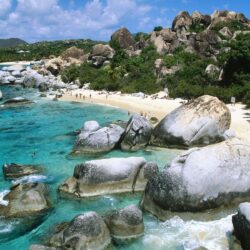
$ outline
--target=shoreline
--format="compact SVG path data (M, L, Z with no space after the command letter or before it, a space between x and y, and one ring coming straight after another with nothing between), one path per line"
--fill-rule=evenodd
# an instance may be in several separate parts
M144 98L130 95L132 94L108 93L103 92L105 91L83 90L75 90L70 93L66 93L58 100L65 101L72 101L81 103L96 104L108 106L122 109L128 112L128 114L133 113L142 114L148 118L155 117L160 121L162 119L169 113L183 104L184 100L180 99L162 99L158 98L154 99L152 97L148 96ZM250 141L250 122L248 122L247 119L250 121L250 109L245 109L245 105L238 103L234 104L236 105L226 104L231 113L231 124L230 128L236 132L236 136L246 140ZM78 98L76 98L76 94L78 94ZM80 94L82 95L80 99ZM82 97L85 96L85 99Z

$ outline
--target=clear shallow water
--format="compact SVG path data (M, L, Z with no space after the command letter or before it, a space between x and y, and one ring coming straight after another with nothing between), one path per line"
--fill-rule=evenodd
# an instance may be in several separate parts
M156 162L162 168L180 152L178 150L154 149L132 153L118 151L113 151L107 154L96 156L83 156L73 157L69 156L75 137L67 134L82 126L86 120L96 120L103 126L117 119L128 120L127 113L119 109L94 105L73 103L55 102L40 98L35 91L29 91L13 87L3 87L2 91L5 99L18 96L26 96L34 99L36 103L26 106L11 108L0 108L0 164L13 162L23 164L42 164L45 170L44 174L30 177L30 179L48 182L51 190L51 195L54 206L54 210L49 215L44 222L34 229L24 235L0 244L0 249L27 249L31 243L36 243L44 239L58 223L71 220L77 214L92 210L101 214L111 209L120 208L130 204L138 204L141 194L130 195L106 196L88 200L78 201L59 198L56 187L72 174L75 165L84 161L95 158L142 156L148 160ZM117 249L191 249L195 246L203 245L211 249L227 249L227 243L226 232L231 230L231 217L211 222L184 221L176 216L165 222L161 223L152 216L145 214L145 235L131 244L117 247ZM8 224L0 218L0 236L15 229L18 223L16 220ZM11 182L5 181L0 170L0 200L1 194L10 188ZM28 181L24 177L23 181Z

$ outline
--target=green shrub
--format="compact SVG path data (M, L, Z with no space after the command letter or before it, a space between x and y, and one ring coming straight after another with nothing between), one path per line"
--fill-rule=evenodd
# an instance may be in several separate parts
M79 76L79 66L77 66L73 64L66 68L61 72L61 77L63 82L68 83L75 81Z
M158 32L156 31L160 31L164 28L161 26L156 26L154 29L154 31Z

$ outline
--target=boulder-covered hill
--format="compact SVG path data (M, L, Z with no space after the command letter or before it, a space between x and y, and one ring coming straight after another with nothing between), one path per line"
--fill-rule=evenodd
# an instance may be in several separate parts
M27 44L27 42L21 39L17 38L9 38L7 39L0 39L0 48L15 47L15 46Z

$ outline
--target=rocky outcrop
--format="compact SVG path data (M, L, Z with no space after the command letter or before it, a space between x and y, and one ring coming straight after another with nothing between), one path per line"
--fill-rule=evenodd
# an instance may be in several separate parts
M118 144L124 132L124 129L117 125L113 124L112 124L107 127L104 127L96 130L82 129L76 140L75 145L73 151L73 153L98 153L107 152L115 148ZM95 129L97 128L96 126Z
M198 24L202 26L204 28L208 27L210 25L211 21L211 16L209 15L202 15L200 12L196 11L194 12L193 12L191 16L192 20L192 24L194 25L195 24L197 25Z
M180 43L177 36L176 32L174 32L170 29L163 29L160 31L156 31L151 33L150 41L153 43L156 48L157 52L160 54L168 53L172 53L178 46Z
M83 164L77 165L75 168L73 177L71 177L62 184L59 188L60 192L66 194L71 194L77 197L88 197L102 195L106 194L130 192L137 191L143 191L145 187L147 180L155 174L158 173L158 168L156 164L151 163L147 163L144 158L140 157L131 157L127 158L114 158L88 161Z
M113 57L115 53L114 49L112 48L108 45L101 44L97 44L92 47L92 50L90 54L89 59L92 60L93 64L98 67L102 66L104 63L105 62L113 58Z
M21 165L13 163L9 164L4 164L3 167L3 174L6 179L14 179L29 175L36 174L38 174L42 172L42 170L40 167L31 165Z
M30 71L26 72L22 85L25 88L32 88L39 87L39 85L44 84L46 84L46 81L44 77L40 74L32 70L33 71Z
M219 30L219 33L224 37L228 39L231 39L233 37L233 33L231 31L228 27L223 27L223 28Z
M126 49L135 45L135 42L133 38L131 33L130 33L128 29L123 27L123 28L120 29L113 33L111 37L111 41L117 41L119 44L121 48Z
M116 210L105 216L105 221L110 231L111 235L114 239L123 240L135 238L142 236L144 232L144 227L143 216L142 212L138 207L134 205L130 205L120 210Z
M217 10L211 15L211 19L212 21L210 27L210 28L214 27L220 22L237 21L238 21L244 24L248 24L249 22L249 20L241 13L237 13L233 11L226 11L228 10L221 11Z
M0 205L0 216L3 216L7 218L31 216L38 216L47 212L51 209L51 204L48 198L48 185L41 183L29 183L27 184L18 184L12 187L10 192L4 197L8 204L6 206Z
M232 217L232 220L234 228L234 234L236 237L240 242L243 250L249 250L250 248L250 236L249 238L250 232L250 203L245 202L240 204L238 209L238 213Z
M79 59L77 60L82 60L84 56L84 50L82 49L80 49L74 46L72 47L71 47L64 51L61 56L63 60L69 60L70 58Z
M44 65L46 69L47 70L52 73L52 74L56 76L57 75L58 75L63 68L64 62L62 59L63 58L57 57L59 58L55 58L48 60L45 61L45 65Z
M201 55L209 57L213 55L215 55L219 53L219 52L216 48L216 46L221 40L219 36L213 31L208 29L199 33L195 36L195 40L193 45L192 45L195 51ZM191 40L190 42L192 42Z
M224 139L223 135L226 130L229 129L231 121L231 115L229 110L225 104L215 97L206 95L200 97L181 106L170 113L155 127L153 131L152 144L159 146L176 147L188 147L198 145L206 145L220 141Z
M111 240L109 231L106 225L103 220L97 213L93 212L89 212L77 216L69 223L67 223L61 226L62 229L57 233L49 239L50 246L55 247L62 249L70 249L74 250L85 249L98 249L100 250L105 249L110 244Z
M154 177L150 179L145 190L145 194L142 200L142 207L163 220L167 210L176 211L202 211L202 210L232 205L241 201L250 200L250 144L235 138L220 143L202 148L195 148L183 153L172 161L164 170Z
M92 47L92 50L90 56L92 57L97 56L101 56L106 58L109 59L113 58L115 52L113 48L112 48L108 45L101 44L97 44Z
M177 32L178 33L186 33L189 29L192 24L192 19L188 12L184 11L182 12L180 12L175 18L172 24L172 30Z
M149 142L151 135L151 130L152 132L151 126L148 120L145 118L139 115L133 115L130 119L125 130L125 131L121 144L121 149L123 150L127 150L136 151L140 149L145 148Z

